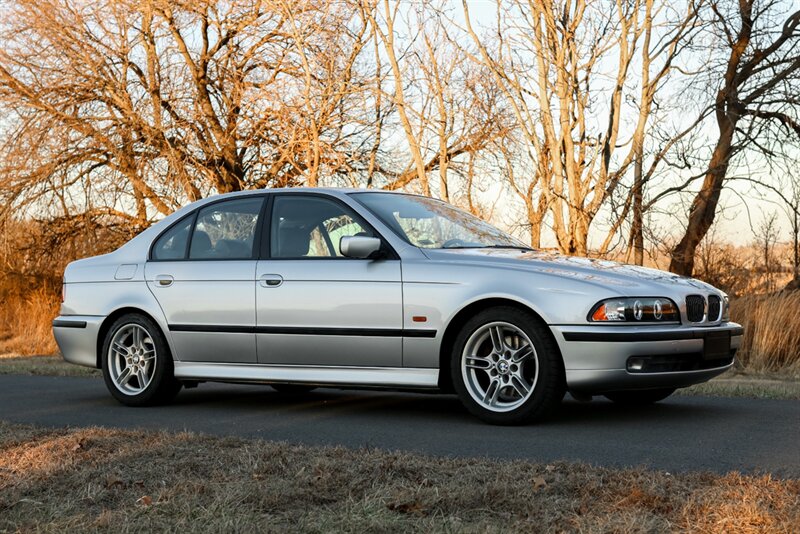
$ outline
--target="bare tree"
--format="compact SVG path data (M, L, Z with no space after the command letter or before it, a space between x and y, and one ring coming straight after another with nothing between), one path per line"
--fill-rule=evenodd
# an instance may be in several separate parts
M753 188L746 193L767 202L773 202L776 197L788 220L791 237L791 258L793 275L789 288L795 289L800 287L800 172L798 172L798 161L796 157L789 157L785 158L776 158L770 162L770 174L765 177L747 175L735 179L749 183Z
M333 175L347 172L368 157L365 142L374 130L359 125L363 93L374 72L360 64L362 50L370 38L365 10L357 3L316 4L239 0L231 2L145 0L84 2L51 0L22 0L8 7L0 36L0 103L14 134L1 146L2 197L6 208L27 206L61 215L90 214L95 217L123 219L142 227L155 213L168 214L183 203L209 194L272 185L317 184L322 165Z
M794 10L784 14L784 3L778 0L740 0L736 2L719 0L711 3L717 38L727 49L727 60L720 67L720 80L713 107L718 135L704 174L702 184L692 203L685 232L671 253L670 270L679 274L692 275L696 248L713 223L722 190L733 158L747 148L760 149L765 133L764 129L772 126L786 131L788 135L800 135L797 112L800 65L800 11ZM785 140L786 134L779 137Z
M399 125L406 142L404 147L396 147L394 158L400 165L385 165L379 168L387 179L383 187L392 190L414 185L424 195L436 194L446 200L451 200L450 181L454 176L466 177L469 167L474 172L477 155L487 150L494 140L506 134L510 126L506 113L491 86L491 79L479 65L459 60L460 50L446 30L443 9L433 4L423 4L403 11L404 3L384 0L375 11L370 11L373 30L381 45L378 55L385 58L390 72L386 86L379 87L383 97L393 103ZM400 41L395 27L402 15L402 27L411 28L410 34ZM404 166L401 154L406 151L409 155ZM437 175L436 185L430 185L433 172Z
M774 250L778 240L778 234L777 213L773 212L762 220L754 231L757 247L759 248L761 257L761 267L764 278L764 287L767 292L771 292L775 290L774 283L775 263L776 265Z
M687 10L677 16L657 7L655 1L613 2L575 0L561 4L517 0L497 6L496 36L483 38L473 26L467 1L462 2L467 32L478 48L474 58L490 68L514 112L523 141L521 150L531 159L524 184L510 171L511 188L524 200L532 232L539 232L545 215L549 211L560 250L567 253L587 254L590 227L604 204L617 190L633 166L637 177L624 213L633 205L637 221L641 221L643 184L645 180L644 146L655 95L671 71L673 62L690 33L697 10L695 2L689 2ZM642 65L636 106L626 108L626 100L634 95L637 84L633 66L637 61ZM620 136L626 118L635 124L624 141ZM619 218L600 250L605 251L621 223ZM612 60L616 63L615 72L603 71ZM539 235L531 235L532 244L538 243ZM636 237L640 252L644 246ZM654 37L657 18L660 24ZM605 83L608 74L612 83Z

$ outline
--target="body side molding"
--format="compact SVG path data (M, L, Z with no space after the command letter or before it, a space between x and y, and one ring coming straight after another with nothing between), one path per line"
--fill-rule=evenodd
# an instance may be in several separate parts
M437 330L415 329L353 328L327 327L299 327L277 326L254 326L169 324L169 330L173 332L198 332L221 333L238 333L314 335L383 337L435 338Z
M229 364L198 362L183 362L175 361L174 366L175 377L185 379L201 379L260 383L281 382L346 385L388 386L403 387L437 388L439 369L408 368L350 367L241 364Z

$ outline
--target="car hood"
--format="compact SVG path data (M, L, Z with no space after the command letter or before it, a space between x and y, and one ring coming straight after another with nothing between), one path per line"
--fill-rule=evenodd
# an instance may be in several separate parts
M548 251L526 251L510 249L473 248L475 249L426 249L425 252L431 260L523 270L605 286L619 287L621 293L631 295L642 295L658 288L683 293L698 291L718 291L712 286L698 280L655 269L592 258L568 256Z

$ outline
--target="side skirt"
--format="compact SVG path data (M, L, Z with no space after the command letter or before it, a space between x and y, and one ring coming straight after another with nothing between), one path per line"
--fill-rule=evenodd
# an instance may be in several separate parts
M346 367L237 364L174 361L175 378L212 381L259 382L269 383L276 382L397 387L438 388L439 369L415 368Z

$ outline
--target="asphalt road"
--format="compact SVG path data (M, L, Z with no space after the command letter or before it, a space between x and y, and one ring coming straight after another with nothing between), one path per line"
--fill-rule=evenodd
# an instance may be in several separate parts
M552 422L524 427L495 427L482 424L467 414L455 396L390 392L321 389L299 398L280 394L268 387L202 383L197 389L182 391L173 405L153 408L128 408L120 405L109 396L102 380L95 378L0 375L0 420L57 427L88 426L181 430L319 445L336 445L412 451L435 455L527 459L538 462L580 461L603 466L643 466L671 471L706 470L725 473L732 470L800 477L800 401L674 396L654 406L622 407L600 399L586 404L567 399Z

